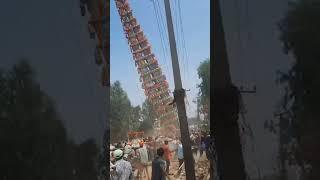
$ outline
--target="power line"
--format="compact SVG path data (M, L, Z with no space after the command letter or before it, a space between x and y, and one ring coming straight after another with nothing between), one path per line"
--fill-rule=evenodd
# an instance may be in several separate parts
M189 72L189 61L188 52L186 48L185 37L183 27L182 14L181 9L181 5L180 0L176 0L178 1L178 10L179 10L178 12L181 31L182 39L182 44L186 59L185 58L186 62L186 66L188 67L186 67L187 75L191 74Z
M157 24L159 33L160 35L161 44L162 48L164 61L166 69L168 72L169 73L170 73L169 68L167 61L167 58L168 56L166 52L167 52L165 46L166 48L165 44L165 40L161 26L160 17L160 16L157 6L155 2L155 0L152 0L155 14ZM165 76L169 78L168 79L170 82L171 80L170 76Z
M174 2L172 6L173 16L174 22L174 27L175 35L177 46L178 56L181 58L178 58L179 64L183 65L182 66L181 70L183 71L183 79L186 79L186 74L183 53L181 51L181 33L179 31L180 29L178 27L178 10L176 0L172 1Z
M156 2L155 5L158 9L160 25L161 32L164 32L164 37L163 35L164 43L165 52L169 52L168 48L169 44L168 35L166 29L166 25L164 24L166 24L163 18L165 15L165 13L163 12L158 0L153 0ZM168 66L169 70L170 69L169 73L171 74L169 75L173 74L172 69L170 67L172 66ZM166 53L166 56L169 60L170 56L169 58L169 53ZM170 76L169 77L170 79Z

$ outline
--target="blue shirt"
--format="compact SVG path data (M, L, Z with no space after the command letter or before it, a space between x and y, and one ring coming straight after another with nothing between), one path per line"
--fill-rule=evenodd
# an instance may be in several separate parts
M178 152L177 153L178 159L184 159L183 152L182 144L179 144L178 147Z

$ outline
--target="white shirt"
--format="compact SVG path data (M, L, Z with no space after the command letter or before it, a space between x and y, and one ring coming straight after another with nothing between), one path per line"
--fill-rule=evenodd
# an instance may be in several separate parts
M138 149L138 151L141 163L146 164L147 164L149 160L148 157L148 152L145 146L143 146L143 147Z

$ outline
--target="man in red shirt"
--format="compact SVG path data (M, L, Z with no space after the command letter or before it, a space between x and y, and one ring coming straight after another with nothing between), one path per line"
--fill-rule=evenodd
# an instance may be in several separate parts
M164 157L166 162L166 173L169 174L170 160L171 162L172 156L172 152L174 151L171 151L168 144L168 140L165 140L164 142L165 144L163 146L164 153Z

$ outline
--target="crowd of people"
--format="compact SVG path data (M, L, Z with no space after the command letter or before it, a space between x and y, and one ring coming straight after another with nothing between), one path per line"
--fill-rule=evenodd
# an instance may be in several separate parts
M182 167L184 163L183 148L182 144L179 138L168 138L160 136L161 137L152 137L136 139L120 142L116 144L110 145L110 180L131 180L135 179L162 180L169 179L174 175L180 175L182 171ZM191 138L195 149L200 151L200 157L205 152L208 159L211 159L210 150L211 140L210 136L203 133L192 133ZM171 166L173 159L178 159L178 168L174 170ZM174 174L172 170L177 172ZM149 172L150 168L152 172Z

